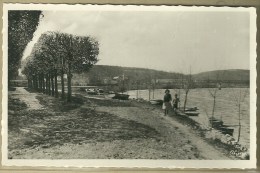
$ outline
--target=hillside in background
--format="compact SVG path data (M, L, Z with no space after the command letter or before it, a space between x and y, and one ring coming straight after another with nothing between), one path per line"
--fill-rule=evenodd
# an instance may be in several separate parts
M100 78L112 78L116 76L124 75L131 80L138 81L136 80L143 81L149 81L152 79L170 79L181 78L182 74L178 73L161 71L149 69L142 68L126 67L113 66L99 65L95 65L87 74L87 75L90 79L91 80L96 80ZM234 70L221 70L204 72L192 75L193 80L194 79L201 80L214 80L218 79L219 80L237 80L248 81L249 79L249 70L244 70L236 69Z
M98 80L101 78L112 78L117 76L121 76L124 74L127 79L134 81L151 81L151 79L168 79L177 78L182 75L179 73L167 72L149 69L142 68L126 67L112 66L100 65L96 65L87 73L87 77L88 76L90 81L93 81Z
M73 85L102 85L111 84L111 80L115 77L122 76L124 75L126 83L136 86L137 82L140 85L144 85L143 88L147 87L147 84L151 83L152 80L156 80L158 83L156 84L158 88L166 88L181 87L175 85L181 85L182 81L189 77L189 75L184 75L180 73L169 72L161 71L151 69L128 67L113 66L99 65L95 65L89 72L80 74L74 74L72 79ZM196 83L196 87L210 87L208 80L212 82L211 86L215 86L214 80L220 80L224 87L235 87L244 86L248 87L249 85L250 71L248 70L234 69L236 70L224 70L212 71L204 72L196 74L192 74L192 79L194 79ZM27 80L22 76L16 79L23 80ZM17 83L19 81L12 81Z
M206 79L215 80L230 80L245 81L249 81L250 73L250 71L249 70L233 69L235 70L231 69L233 70L222 70L212 71L204 72L193 75L193 78L199 80L208 80Z

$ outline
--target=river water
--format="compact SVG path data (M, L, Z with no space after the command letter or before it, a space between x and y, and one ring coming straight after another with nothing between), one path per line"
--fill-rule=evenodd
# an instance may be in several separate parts
M225 125L229 125L234 128L234 132L233 136L236 140L238 136L238 127L239 121L238 110L239 96L241 95L240 104L241 102L241 130L240 143L245 146L249 148L250 135L250 123L249 88L222 88L221 90L217 90L216 95L216 103L215 107L214 116L215 117L222 120ZM213 98L210 94L210 91L214 93L214 89L201 88L199 89L191 89L188 94L187 107L197 107L200 114L196 117L190 117L197 122L201 124L202 127L208 127L209 125L208 117L211 117L212 113L213 103ZM131 98L142 98L149 101L149 90L143 90L135 91L137 90L132 90L127 92ZM157 89L150 92L150 99L163 99L165 89ZM170 94L171 92L173 98L175 94L178 94L180 98L180 107L183 107L184 99L185 95L184 90L179 89L179 90L170 89Z

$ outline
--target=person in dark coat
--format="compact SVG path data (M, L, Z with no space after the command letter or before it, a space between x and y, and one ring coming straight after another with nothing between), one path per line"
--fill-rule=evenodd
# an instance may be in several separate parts
M167 89L166 88L165 93L163 100L163 107L162 108L164 109L165 117L167 115L169 111L172 107L171 103L172 99L172 97L169 90Z

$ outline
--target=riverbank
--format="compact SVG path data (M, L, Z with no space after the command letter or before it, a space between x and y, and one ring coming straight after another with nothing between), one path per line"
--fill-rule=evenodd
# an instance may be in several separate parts
M16 91L9 92L8 139L8 157L11 159L149 159L200 160L204 159L209 160L215 159L220 160L236 159L230 155L228 150L217 145L208 142L188 125L187 121L171 114L170 116L164 116L160 108L150 105L146 102L140 102L132 100L127 101L113 100L103 100L92 98L86 98L81 95L74 95L72 103L66 103L65 101L38 93L30 93L24 90L24 95L20 94L14 97ZM36 94L35 98L41 106L39 109L30 109L30 103L24 101L24 98L32 94ZM34 98L29 100L35 102Z
M214 113L214 117L219 120L222 120L224 124L233 129L234 129L233 136L237 141L239 137L239 143L249 149L250 147L250 119L249 88L223 88L217 91L216 96ZM198 109L199 116L189 117L198 123L206 129L210 126L208 118L212 116L213 108L213 98L210 94L210 88L196 88L189 91L187 103L186 107L197 107ZM171 95L178 94L180 101L180 107L183 107L185 98L185 92L181 89L170 89ZM157 99L161 99L164 94L165 89L157 89L151 94L150 98ZM237 99L240 93L243 93L243 98L241 102L240 113L240 118L241 130L239 136L239 123L238 108ZM141 98L145 100L149 100L149 90L139 90L138 94L138 98ZM127 91L131 98L136 99L137 91Z

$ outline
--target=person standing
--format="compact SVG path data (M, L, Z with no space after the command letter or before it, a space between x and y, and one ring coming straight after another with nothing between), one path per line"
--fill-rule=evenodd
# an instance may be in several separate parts
M172 99L172 97L169 90L167 89L166 88L164 97L163 102L163 107L162 108L164 109L165 117L167 115L169 111L172 107L171 103Z
M175 98L173 100L173 108L175 112L178 108L178 104L179 106L180 99L179 99L177 94L175 94Z

